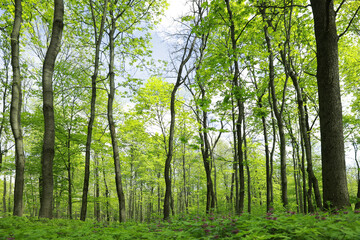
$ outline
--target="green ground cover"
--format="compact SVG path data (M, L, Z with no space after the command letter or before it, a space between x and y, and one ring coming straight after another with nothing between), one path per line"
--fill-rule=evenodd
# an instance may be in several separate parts
M18 239L35 240L46 239L122 239L208 239L328 239L349 239L353 240L360 239L360 212L341 212L330 213L321 213L308 215L296 214L294 212L282 213L272 213L262 216L256 216L245 214L241 216L208 215L206 216L188 215L175 218L170 221L155 220L152 222L146 223L128 222L123 224L87 221L83 222L78 220L56 219L51 220L45 219L35 219L14 217L0 218L0 239L5 239L9 240Z

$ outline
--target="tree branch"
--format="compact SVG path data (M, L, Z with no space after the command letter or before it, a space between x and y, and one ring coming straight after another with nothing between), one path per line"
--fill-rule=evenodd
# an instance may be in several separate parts
M356 11L352 18L351 19L347 27L344 31L344 32L340 34L338 38L340 39L349 29L352 23L360 9L360 6L359 6Z
M336 11L335 10L335 15L337 15L342 6L346 1L347 0L343 0L340 4Z

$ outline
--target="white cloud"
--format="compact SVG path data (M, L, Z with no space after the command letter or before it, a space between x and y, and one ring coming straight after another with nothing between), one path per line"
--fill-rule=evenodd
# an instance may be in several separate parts
M189 4L187 4L188 0L168 0L169 5L167 10L165 11L164 16L160 24L158 25L157 30L159 32L172 32L176 31L176 26L177 24L173 20L177 19L185 14L189 8Z

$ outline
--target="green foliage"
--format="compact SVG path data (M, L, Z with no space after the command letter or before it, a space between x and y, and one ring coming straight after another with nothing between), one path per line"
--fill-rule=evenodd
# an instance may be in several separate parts
M6 239L113 239L241 239L357 239L360 234L360 214L357 212L353 212L341 211L343 212L325 213L319 213L308 215L295 214L294 212L282 213L270 213L265 216L253 216L246 214L241 216L221 215L200 216L198 215L184 215L170 221L166 222L159 220L149 223L140 223L130 222L122 224L112 223L94 223L90 221L84 222L76 220L65 220L61 219L51 220L11 217L0 219L0 237Z

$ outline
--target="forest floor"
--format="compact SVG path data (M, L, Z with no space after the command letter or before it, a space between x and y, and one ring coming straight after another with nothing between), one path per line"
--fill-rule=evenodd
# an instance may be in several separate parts
M239 216L209 215L205 216L187 215L175 218L170 221L155 220L149 223L127 222L122 224L118 223L113 223L60 219L54 219L50 220L46 219L12 217L0 218L0 239L12 240L15 239L33 240L48 239L100 239L104 240L109 239L119 239L123 240L128 239L203 239L327 239L348 239L355 240L360 239L360 211L341 211L332 213L320 213L305 215L292 212L282 213L268 213L267 215L257 216L246 214Z

